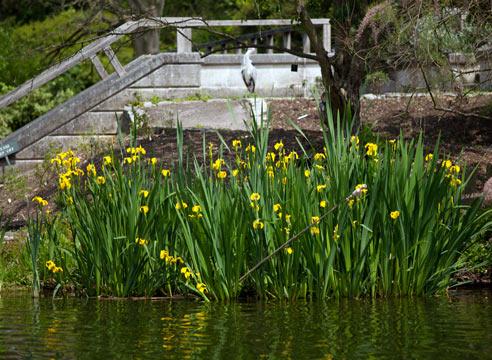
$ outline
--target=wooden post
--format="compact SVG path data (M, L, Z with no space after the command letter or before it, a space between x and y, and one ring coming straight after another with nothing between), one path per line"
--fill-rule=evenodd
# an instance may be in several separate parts
M178 28L176 29L177 33L177 53L188 53L192 52L192 41L191 43L192 35L192 29L190 28Z
M108 74L100 60L97 55L94 55L90 58L96 70L102 79L104 79L108 77Z
M119 76L120 77L125 76L126 72L121 64L117 58L116 55L110 46L104 49L104 51L109 59L112 66Z

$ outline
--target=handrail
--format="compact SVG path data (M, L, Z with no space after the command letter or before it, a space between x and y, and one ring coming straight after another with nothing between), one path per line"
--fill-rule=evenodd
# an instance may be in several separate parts
M110 60L113 66L120 76L123 76L124 72L111 49L110 46L123 36L137 31L142 28L155 28L172 27L182 29L177 32L178 52L184 52L191 51L191 28L200 27L245 26L282 26L299 24L298 22L287 19L235 20L207 20L200 18L168 17L156 17L134 21L130 21L118 27L103 37L86 46L73 55L57 64L52 66L41 73L0 98L0 109L16 101L87 59L91 59L103 79L107 75L97 56L98 52L103 51L108 54L113 54ZM330 19L312 19L313 25L322 25L325 45L329 52L331 47L330 36ZM180 51L180 44L184 50Z

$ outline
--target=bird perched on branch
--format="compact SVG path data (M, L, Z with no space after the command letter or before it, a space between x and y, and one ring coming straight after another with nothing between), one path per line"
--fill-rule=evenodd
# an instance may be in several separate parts
M244 55L242 61L241 72L243 80L249 92L253 93L255 89L256 82L257 76L257 71L255 67L254 67L250 58L250 55L256 52L256 48L249 48Z

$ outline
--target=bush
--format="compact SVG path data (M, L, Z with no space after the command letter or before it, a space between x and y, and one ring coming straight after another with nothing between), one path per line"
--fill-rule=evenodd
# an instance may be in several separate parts
M70 153L62 153L51 161L59 167L59 200L74 237L73 247L69 249L74 259L73 278L90 293L123 296L182 292L188 289L206 298L233 299L252 291L256 296L277 298L389 296L433 294L446 289L465 244L491 227L490 211L479 213L480 201L468 206L461 204L461 194L467 180L459 166L444 158L440 158L437 144L433 155L424 153L422 140L407 142L402 138L380 144L359 144L358 136L351 136L349 128L335 127L330 115L324 151L313 156L287 151L281 141L269 152L267 127L253 130L253 142L247 145L238 140L222 147L231 151L234 159L228 163L221 155L214 159L212 149L203 146L205 164L186 165L184 161L182 131L178 129L178 165L173 170L160 168L156 159L147 157L142 147L129 147L126 154L110 154L104 157L100 166L89 164L85 170L78 167L78 159ZM268 255L268 260L255 268ZM245 277L249 269L256 269Z

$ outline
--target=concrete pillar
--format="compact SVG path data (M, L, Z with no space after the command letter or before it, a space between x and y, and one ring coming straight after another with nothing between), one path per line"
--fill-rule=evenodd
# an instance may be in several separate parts
M291 49L291 32L287 32L283 34L283 47L287 49Z
M273 35L269 35L268 37L267 35L267 46L274 46L274 39ZM267 49L267 54L273 54L273 49Z
M323 25L323 44L325 49L329 54L331 51L331 26L330 24L327 24Z
M311 49L310 42L310 40L307 34L303 33L302 35L303 47L303 52L306 53L310 53Z
M192 51L192 44L191 40L192 36L192 29L190 28L178 28L177 31L177 53L191 53Z

